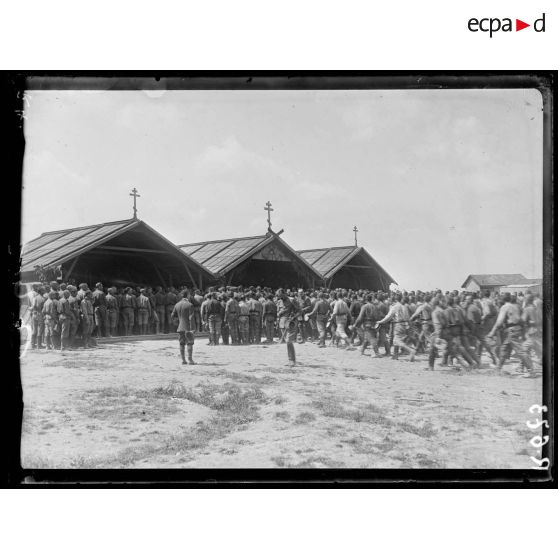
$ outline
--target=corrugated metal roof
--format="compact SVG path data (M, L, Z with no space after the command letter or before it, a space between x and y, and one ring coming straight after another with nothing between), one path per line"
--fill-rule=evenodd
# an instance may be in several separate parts
M61 264L78 255L92 249L125 232L140 226L167 245L169 250L184 258L184 263L189 264L207 277L212 278L212 274L194 258L189 255L141 220L133 219L104 223L63 230L47 232L26 244L22 251L22 257L21 272L33 271L36 266L53 266Z
M299 254L322 275L327 278L329 278L329 274L343 262L355 255L360 249L359 247L351 246L345 246L343 247L337 247L318 249L306 250L298 251Z
M472 274L467 277L461 288L465 288L466 284L472 279L481 287L497 286L501 286L513 284L524 284L530 282L521 274Z
M98 245L113 236L133 227L138 221L131 219L121 221L104 223L82 227L43 233L40 237L32 240L23 247L21 272L31 271L37 266L45 266L56 265L66 260L70 257L86 248Z
M335 275L343 266L359 254L363 255L369 260L383 273L389 282L395 282L393 278L385 271L363 247L349 246L343 246L341 247L335 247L316 249L311 249L298 251L298 254L317 270L324 278L329 279Z
M259 245L264 243L269 237L265 235L261 236L237 238L211 241L193 244L185 244L179 245L179 248L199 263L203 265L213 273L219 273L228 267L234 262L241 259L248 253Z

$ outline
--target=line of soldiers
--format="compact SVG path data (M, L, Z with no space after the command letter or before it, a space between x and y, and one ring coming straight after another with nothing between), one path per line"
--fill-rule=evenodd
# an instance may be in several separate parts
M26 305L29 310L32 333L31 348L68 349L78 346L91 347L96 345L95 337L114 337L120 335L145 335L150 333L175 332L176 326L171 318L172 311L180 298L177 290L172 287L165 289L158 287L154 290L150 287L104 288L100 282L95 285L95 289L91 291L86 283L80 283L79 288L74 285L53 281L47 284L33 284L31 290L27 295Z
M389 293L364 290L326 289L273 289L266 287L210 287L206 293L196 290L155 287L117 289L112 287L105 291L102 284L97 283L92 293L84 283L78 287L53 282L48 285L34 285L29 297L33 325L32 347L68 348L80 340L83 346L90 346L95 336L105 336L176 332L179 319L173 311L177 303L185 300L189 305L188 332L208 332L210 345L241 345L270 343L276 338L287 345L289 364L297 363L293 343L315 342L323 349L329 337L329 346L342 346L350 350L360 345L361 355L370 347L375 357L386 356L397 359L402 351L408 353L412 361L417 353L428 354L428 369L433 370L437 357L443 367L455 363L467 369L480 367L482 352L486 351L494 367L500 370L514 352L529 375L534 374L531 354L542 360L542 298L528 292L515 295L494 293L425 292L418 291Z

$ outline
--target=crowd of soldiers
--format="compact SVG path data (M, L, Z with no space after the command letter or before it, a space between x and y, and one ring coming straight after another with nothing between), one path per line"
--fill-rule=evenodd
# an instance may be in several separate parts
M485 350L493 367L500 370L514 352L523 370L534 376L533 355L542 360L542 298L529 292L513 294L452 292L380 292L344 289L273 289L265 287L211 287L203 294L199 289L151 287L105 288L98 282L92 292L85 283L74 285L53 282L33 285L29 297L32 326L31 347L53 349L94 346L96 337L178 332L182 358L185 364L184 346L188 347L188 362L193 365L192 350L195 333L207 332L210 345L242 345L281 342L286 344L289 364L297 364L294 343L315 342L319 348L334 347L355 350L358 346L363 356L369 347L374 358L389 357L398 360L400 353L407 353L412 361L418 352L428 355L428 369L433 370L437 358L442 366L458 365L466 369L479 368Z

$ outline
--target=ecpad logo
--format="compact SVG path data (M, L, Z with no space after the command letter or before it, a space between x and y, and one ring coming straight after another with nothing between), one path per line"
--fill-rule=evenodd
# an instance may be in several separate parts
M512 32L513 30L512 18L484 18L480 19L472 18L468 22L468 29L472 32L488 32L491 39L495 32ZM543 13L541 17L535 20L532 27L535 32L545 32L545 13ZM528 27L532 25L519 19L515 19L515 32L520 31Z

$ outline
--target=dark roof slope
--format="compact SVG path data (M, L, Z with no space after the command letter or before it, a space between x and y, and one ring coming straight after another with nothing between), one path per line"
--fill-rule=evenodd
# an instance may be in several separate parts
M194 259L190 257L175 245L144 222L136 219L128 219L126 220L103 223L76 228L47 232L32 240L23 247L21 258L21 272L33 271L36 266L56 266L94 248L123 233L142 226L151 234L168 246L169 251L174 252L192 267L200 271L206 276L212 278L212 274Z
M529 281L521 274L473 274L468 276L460 288L464 288L470 279L474 279L480 287L501 286L515 284L525 284Z
M396 282L363 247L353 246L343 246L341 247L335 247L316 249L302 250L297 252L325 278L329 279L354 257L358 255L362 255L371 262L373 266L377 267L380 272L384 274L388 282Z
M321 275L313 267L274 232L270 232L265 235L208 241L190 244L180 244L179 248L216 275L223 275L259 251L272 242L278 242L298 261L310 271L317 279L322 279Z

